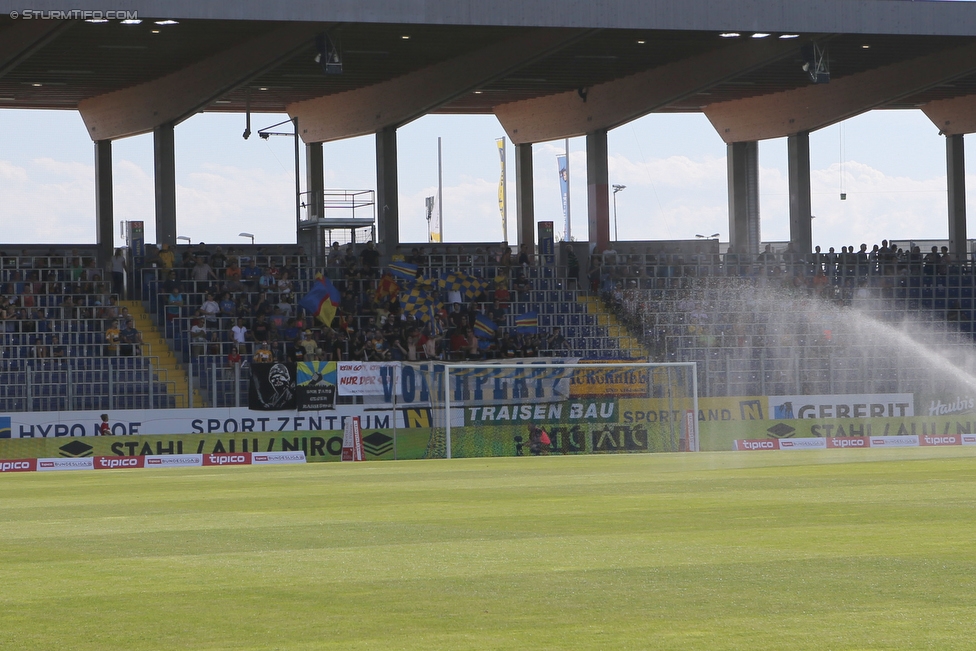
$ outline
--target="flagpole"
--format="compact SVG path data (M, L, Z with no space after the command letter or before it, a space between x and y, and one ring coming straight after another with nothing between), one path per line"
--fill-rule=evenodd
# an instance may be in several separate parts
M566 202L565 241L571 241L571 207L570 198L571 194L570 189L570 168L569 145L569 139L565 138L564 143L566 162L567 181Z
M394 460L398 460L397 447L397 425L396 421L397 409L397 390L398 372L399 364L395 364L392 366L393 386L392 394L393 434L393 446Z
M503 200L502 213L503 241L508 242L507 229L507 208L508 204L507 199L507 180L505 177L505 165L507 158L507 140L504 136L502 139L502 184Z
M443 229L443 189L442 166L442 158L441 137L438 137L438 193L437 197L438 205L438 228L440 239L439 241L443 243L445 241Z

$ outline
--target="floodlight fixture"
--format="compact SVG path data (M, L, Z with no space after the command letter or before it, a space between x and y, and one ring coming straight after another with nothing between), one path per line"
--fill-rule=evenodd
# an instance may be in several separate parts
M815 42L801 47L801 56L804 62L802 69L809 77L813 83L818 84L829 83L830 79L829 63L826 50Z
M616 194L622 190L626 189L626 185L614 184L612 185L613 195L613 202L614 224L614 229L615 241L619 241L619 232L617 224L617 215Z
M337 74L342 74L343 70L342 58L337 43L330 38L327 33L321 33L316 38L316 47L317 53L314 58L314 61L321 66L323 72L328 75Z

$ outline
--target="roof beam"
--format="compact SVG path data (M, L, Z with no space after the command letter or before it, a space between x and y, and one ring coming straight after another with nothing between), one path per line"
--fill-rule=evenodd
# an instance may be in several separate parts
M83 100L78 108L93 141L120 138L150 132L158 126L168 123L179 123L198 112L223 95L275 67L292 56L324 29L322 25L302 23L284 26L196 62L180 70L151 81Z
M63 31L71 26L73 21L16 20L0 31L0 77L5 75L46 45L55 38Z
M798 43L787 41L759 41L748 39L714 50L586 89L585 100L577 90L495 106L494 113L515 144L540 142L583 135L597 130L613 128L705 90L723 81L730 79L797 52Z
M546 56L588 35L592 30L568 29L564 30L534 30L512 38L371 86L293 103L287 107L288 115L298 118L301 136L306 143L329 141L375 133L387 127L398 127L420 117L449 102L511 72Z
M976 95L967 95L955 98L929 102L921 108L927 117L932 121L942 134L949 136L976 133Z
M976 68L976 44L950 49L833 80L828 84L815 84L792 90L714 104L705 107L704 112L724 141L730 143L783 137L806 131L813 131L970 73Z

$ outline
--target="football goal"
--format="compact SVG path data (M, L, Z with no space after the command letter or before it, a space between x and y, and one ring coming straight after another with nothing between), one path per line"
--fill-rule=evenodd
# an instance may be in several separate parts
M429 458L451 458L545 454L628 453L698 451L698 412L696 363L669 363L532 360L516 364L510 361L470 363L423 363L409 366L429 398L430 436L425 456Z

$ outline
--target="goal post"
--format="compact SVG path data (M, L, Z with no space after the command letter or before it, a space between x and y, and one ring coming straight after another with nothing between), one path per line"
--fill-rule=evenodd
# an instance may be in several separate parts
M666 452L698 451L698 392L695 362L673 363L528 360L523 362L429 363L415 365L415 372L429 389L431 434L426 457L433 458L558 454ZM550 443L539 445L540 429Z

